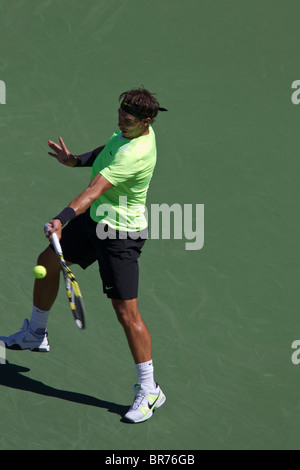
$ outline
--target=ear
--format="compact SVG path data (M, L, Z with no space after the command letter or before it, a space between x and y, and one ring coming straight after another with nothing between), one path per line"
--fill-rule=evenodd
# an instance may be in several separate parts
M145 120L144 118L144 123L147 128L151 123L151 118L146 118Z

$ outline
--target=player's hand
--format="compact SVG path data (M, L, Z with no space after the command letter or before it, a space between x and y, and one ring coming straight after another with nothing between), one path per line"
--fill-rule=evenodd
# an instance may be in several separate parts
M63 164L67 166L73 167L76 166L78 161L76 157L70 153L70 152L66 147L62 138L60 136L59 139L61 146L49 140L48 143L49 147L56 153L49 152L47 153L51 156L57 159L58 162Z
M61 240L62 225L61 221L58 219L53 219L47 224L49 228L49 230L47 231L45 231L46 236L51 242L51 237L53 233L57 233L56 234L59 240L60 238Z

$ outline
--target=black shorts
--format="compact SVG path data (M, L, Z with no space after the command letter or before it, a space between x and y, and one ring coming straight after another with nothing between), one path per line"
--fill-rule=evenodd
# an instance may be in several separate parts
M138 292L139 271L138 260L147 235L142 231L138 239L131 239L129 235L124 232L114 231L116 239L107 238L103 239L99 239L96 232L97 223L91 219L88 210L69 222L62 230L61 246L64 254L65 259L73 264L79 264L84 270L97 260L103 287L103 291L108 298L125 300L137 298Z

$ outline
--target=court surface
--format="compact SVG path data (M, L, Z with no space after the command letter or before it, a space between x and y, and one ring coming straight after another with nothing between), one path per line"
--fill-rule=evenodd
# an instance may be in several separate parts
M300 365L292 363L292 342L300 339L299 240L300 107L292 102L292 82L299 79L299 1L177 0L71 0L0 0L0 79L6 84L6 104L0 104L1 169L0 174L1 223L0 234L0 335L14 334L31 314L33 277L32 272L38 254L46 245L42 226L67 205L90 181L90 169L67 169L48 156L48 138L57 142L60 135L74 154L91 150L105 143L117 127L118 96L127 89L142 85L158 95L161 105L170 111L160 115L154 125L158 148L158 162L149 192L148 207L155 204L179 204L188 224L184 206L193 209L193 230L196 226L196 205L204 204L204 248L187 251L185 238L156 239L147 241L140 262L139 306L152 335L155 376L168 399L149 422L139 425L124 424L122 417L132 402L136 371L122 330L102 289L96 265L85 272L74 266L84 297L88 318L87 331L78 331L71 317L63 284L49 320L50 354L8 351L6 365L0 365L0 449L106 449L110 450L269 449L299 449L300 415L299 393Z

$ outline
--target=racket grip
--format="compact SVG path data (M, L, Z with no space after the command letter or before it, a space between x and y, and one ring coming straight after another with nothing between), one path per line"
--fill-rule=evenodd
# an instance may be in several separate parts
M52 233L51 237L51 241L55 250L55 251L58 255L62 255L62 249L58 238L56 234L57 233ZM49 231L50 228L47 223L46 225L45 223L44 228L46 232Z

